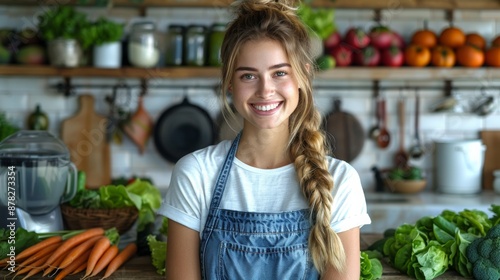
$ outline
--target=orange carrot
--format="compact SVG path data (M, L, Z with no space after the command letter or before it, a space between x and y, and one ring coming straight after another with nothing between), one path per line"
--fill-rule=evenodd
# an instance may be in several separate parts
M16 276L19 275L21 275L30 272L32 269L37 268L42 268L38 271L41 271L43 268L45 261L51 256L49 255L48 254L43 257L35 261L28 266L20 267L20 270L17 271Z
M56 250L47 261L46 264L48 265L52 265L55 260L62 254L67 251L82 243L95 236L100 236L104 235L105 231L103 228L91 228L93 229L88 229L74 236L73 236L66 240Z
M95 244L98 239L102 237L100 236L95 236L78 245L72 249L70 251L66 256L62 262L58 265L58 268L62 269L66 267L82 254L87 251L90 251Z
M104 279L109 277L113 273L121 266L131 258L134 256L137 251L137 247L136 243L129 243L109 264L105 272L105 275L100 279Z
M99 259L111 245L110 239L105 236L103 236L96 242L93 248L89 257L86 269L85 277L90 275L95 266Z
M87 262L82 263L77 269L75 269L72 273L71 271L70 275L76 274L85 270L87 266Z
M56 235L58 236L53 236L43 240L27 248L21 252L16 256L16 260L19 261L23 260L37 252L41 249L49 245L63 241L62 240L62 236Z
M71 264L64 268L56 275L55 280L60 280L70 274L78 268L84 263L87 261L88 257L90 254L90 250L88 250L83 254L82 254L73 262Z
M91 277L95 276L103 270L112 260L117 254L118 256L119 249L117 245L111 245L105 252L99 260L93 270L90 276Z
M46 247L41 249L34 254L27 258L22 262L18 265L21 267L24 267L29 265L43 257L47 256L48 255L56 249L62 242L58 242L47 246Z
M57 269L60 264L64 259L69 252L65 252L67 253L62 254L58 259L54 261L55 262L51 265L46 266L46 267L42 276L46 276L50 273L55 269Z

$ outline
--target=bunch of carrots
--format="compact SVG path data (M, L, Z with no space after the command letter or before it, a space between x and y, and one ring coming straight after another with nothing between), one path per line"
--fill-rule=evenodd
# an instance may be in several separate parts
M56 280L62 279L67 276L85 271L85 275L82 279L97 276L100 272L104 272L104 276L100 279L105 279L112 275L115 271L137 253L137 245L134 243L130 243L120 251L117 245L119 238L118 232L115 227L107 230L101 228L94 228L77 231L73 231L68 234L62 235L55 235L47 238L32 246L25 249L16 256L16 262L15 277L25 275L23 280L40 273L44 276L51 276L55 275ZM8 259L0 260L1 265L8 266Z

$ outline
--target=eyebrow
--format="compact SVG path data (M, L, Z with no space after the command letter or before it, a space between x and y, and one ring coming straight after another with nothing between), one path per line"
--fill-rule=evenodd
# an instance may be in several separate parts
M281 64L277 64L270 67L269 69L278 69L284 67L290 67L292 66L288 63L279 63ZM252 67L247 67L243 66L238 68L234 70L237 71L257 71L257 69Z

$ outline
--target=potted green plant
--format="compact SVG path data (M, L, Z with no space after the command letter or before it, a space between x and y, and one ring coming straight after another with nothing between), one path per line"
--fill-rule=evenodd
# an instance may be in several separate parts
M122 49L121 41L124 31L124 25L104 18L99 18L96 22L92 23L82 30L81 29L82 37L82 44L83 48L92 48L93 52L93 64L95 67L106 68L117 68L121 67Z
M70 67L75 67L81 65L83 56L83 52L81 44L83 36L81 31L84 30L89 23L85 14L77 11L71 6L61 5L47 11L39 16L38 30L43 38L47 43L47 48L49 60L53 66Z
M336 30L336 26L334 20L334 10L327 8L312 8L310 4L311 1L306 1L299 6L298 14L302 21L308 26L310 30L310 34L312 53L314 57L320 57L324 52L324 46L323 41L331 34Z

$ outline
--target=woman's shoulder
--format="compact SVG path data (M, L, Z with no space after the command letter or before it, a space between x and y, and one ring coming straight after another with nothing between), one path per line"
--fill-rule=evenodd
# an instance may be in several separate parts
M328 167L330 171L330 172L341 173L356 173L357 175L357 172L352 165L345 161L329 156L327 156Z
M191 166L196 163L200 163L203 165L207 165L211 164L216 163L224 159L230 148L231 144L231 140L224 140L219 143L202 148L192 152L182 157L176 164L176 166L184 166L186 165Z

